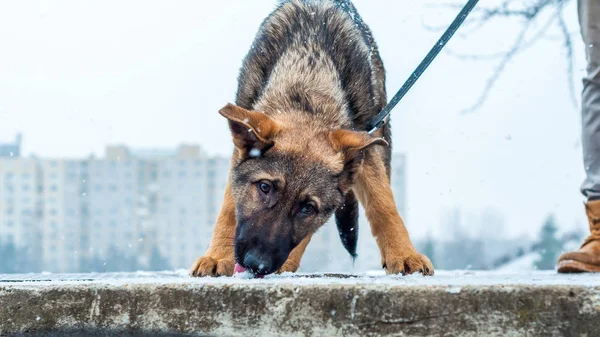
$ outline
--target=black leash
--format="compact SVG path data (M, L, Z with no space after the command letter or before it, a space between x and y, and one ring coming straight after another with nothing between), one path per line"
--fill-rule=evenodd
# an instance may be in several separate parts
M480 0L469 0L468 2L441 37L436 44L430 51L398 91L387 105L377 114L373 121L369 126L370 130L368 134L372 134L384 124L386 123L386 118L390 115L391 111L399 102L411 88L424 72L455 33L467 17L478 2Z

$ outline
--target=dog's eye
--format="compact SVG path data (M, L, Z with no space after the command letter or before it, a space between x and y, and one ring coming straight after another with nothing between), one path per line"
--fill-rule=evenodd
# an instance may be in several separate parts
M301 214L304 216L312 215L315 211L315 207L312 205L308 203L304 203L306 204L302 204L300 210Z
M262 181L258 183L258 186L261 192L265 194L268 194L271 190L271 186L268 182L264 181Z

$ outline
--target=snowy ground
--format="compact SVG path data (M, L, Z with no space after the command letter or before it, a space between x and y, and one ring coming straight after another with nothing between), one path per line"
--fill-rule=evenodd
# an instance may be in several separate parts
M136 284L188 284L193 285L234 284L238 285L249 284L282 284L305 285L378 285L437 286L475 286L498 285L572 285L596 287L600 287L600 274L558 274L552 271L541 271L517 273L491 271L436 271L436 275L432 277L424 277L420 275L400 276L388 276L379 271L360 274L311 274L303 273L295 274L273 275L268 276L263 279L243 279L235 277L205 278L190 278L185 269L176 271L120 273L62 274L43 273L39 274L0 274L0 286L7 286L28 283L58 284L73 283L83 284L88 283L117 285Z

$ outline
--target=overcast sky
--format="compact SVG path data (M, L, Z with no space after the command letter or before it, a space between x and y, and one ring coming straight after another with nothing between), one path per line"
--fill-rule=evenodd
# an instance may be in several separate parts
M83 157L92 152L102 156L106 144L122 143L137 147L173 147L182 142L200 143L207 153L229 155L232 146L226 122L216 111L234 98L238 69L260 23L274 6L275 0L181 1L107 1L97 2L54 0L50 1L0 1L0 141L11 140L18 131L24 133L26 155L33 153L46 157ZM512 236L535 235L548 213L554 212L563 229L585 226L582 199L578 189L583 177L578 109L569 101L567 65L558 32L554 28L537 44L516 57L508 66L483 107L466 116L459 112L475 101L498 61L464 61L443 53L393 113L393 148L408 155L408 228L418 237L430 232L439 237L447 235L448 229L440 225L445 212L456 206L475 214L490 206L504 213L507 228L472 228L473 233L505 233ZM387 70L388 92L394 93L442 33L425 29L425 25L447 26L457 12L453 9L435 8L420 1L396 0L354 0L358 10L372 29ZM459 35L447 46L458 54L486 54L507 50L521 25L516 21L499 21L473 34ZM575 2L564 11L576 46L575 84L577 93L581 90L580 80L585 66L582 42L578 34Z

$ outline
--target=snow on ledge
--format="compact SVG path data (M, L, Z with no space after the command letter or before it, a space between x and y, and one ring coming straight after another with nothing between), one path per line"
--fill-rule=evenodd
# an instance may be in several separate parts
M533 286L565 285L573 286L600 287L600 278L598 274L558 274L554 271L541 271L517 273L508 273L489 271L437 271L434 277L425 277L419 274L406 276L389 276L380 271L356 274L290 273L279 275L270 275L262 279L244 279L231 277L205 278L193 278L188 275L186 270L175 271L118 273L60 274L45 273L37 274L0 274L0 287L38 284L43 285L90 284L101 284L119 286L137 284L146 284L165 285L174 284L205 285L291 285L306 286L349 285L364 286L371 285L394 286L445 286L454 287L475 286L516 285Z

